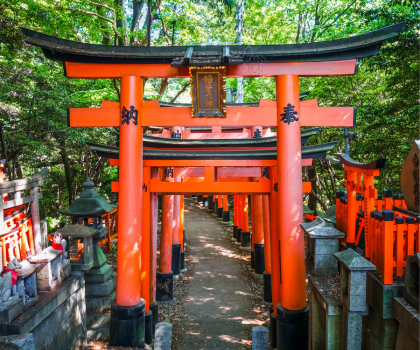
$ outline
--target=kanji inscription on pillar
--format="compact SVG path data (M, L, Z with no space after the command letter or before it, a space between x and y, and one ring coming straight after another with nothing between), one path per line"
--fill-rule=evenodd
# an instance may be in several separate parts
M268 180L269 176L269 168L267 167L263 167L262 176L263 178L267 178Z
M173 178L173 168L165 168L164 173L164 177L166 178L170 177Z
M123 126L125 124L129 125L130 124L130 120L133 120L133 124L136 125L138 125L138 110L133 107L135 106L130 106L130 110L127 110L125 106L124 106L122 110L122 122Z
M191 94L192 98L192 117L197 117L201 118L205 117L210 118L226 117L226 106L225 97L226 93L225 88L225 83L226 67L222 66L210 67L190 67Z
M281 118L282 117L280 121L282 121L288 124L289 126L291 122L298 121L297 115L298 113L294 110L295 106L288 103L286 107L283 107L284 113L280 114Z
M254 133L253 138L262 138L262 133L260 129L257 129Z
M181 139L181 134L178 129L176 132L174 130L171 134L171 138L176 139Z

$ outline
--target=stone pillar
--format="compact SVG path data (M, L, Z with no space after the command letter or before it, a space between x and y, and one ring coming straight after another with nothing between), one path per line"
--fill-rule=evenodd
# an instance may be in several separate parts
M306 258L306 264L312 276L317 277L338 275L338 263L333 254L338 252L339 248L339 239L344 237L344 233L341 232L334 228L332 224L327 224L322 218L318 218L312 222L302 223L301 226L305 233L308 242Z
M343 317L342 328L343 349L350 350L360 350L362 347L362 316L367 313L366 294L366 273L370 270L376 270L376 267L352 249L351 248L333 255L340 263L340 300L343 304Z

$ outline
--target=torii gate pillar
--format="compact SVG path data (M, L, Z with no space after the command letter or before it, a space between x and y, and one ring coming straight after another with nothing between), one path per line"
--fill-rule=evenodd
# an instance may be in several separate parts
M135 76L126 76L121 78L121 96L120 103L121 109L120 130L119 211L118 220L119 232L117 254L117 261L118 271L117 276L116 299L111 309L110 345L116 346L135 347L143 348L145 343L145 302L141 297L141 281L139 277L141 273L141 248L142 226L142 215L143 155L141 117L143 94L143 82L141 77Z
M308 349L308 335L309 313L306 301L304 239L300 225L303 221L302 172L300 122L299 81L299 75L281 75L276 77L277 122L278 196L278 208L279 220L278 224L280 245L280 275L281 303L275 305L277 309L277 348L283 350Z

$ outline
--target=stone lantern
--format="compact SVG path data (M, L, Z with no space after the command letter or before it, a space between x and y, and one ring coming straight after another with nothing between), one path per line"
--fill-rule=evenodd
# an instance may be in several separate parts
M83 259L76 261L72 261L72 270L80 270L84 271L86 286L86 306L88 310L98 310L102 311L110 308L113 299L115 299L115 284L116 276L111 265L106 264L106 256L102 251L98 244L108 232L108 228L103 226L103 222L102 215L109 213L117 207L117 205L111 205L93 189L94 183L88 178L83 184L84 189L80 195L70 206L67 210L59 210L60 213L67 216L77 217L78 224L89 227L92 231L92 235L83 235L83 238L80 235L72 234L73 230L67 224L61 231L63 236L76 238L79 240L83 239L84 248Z

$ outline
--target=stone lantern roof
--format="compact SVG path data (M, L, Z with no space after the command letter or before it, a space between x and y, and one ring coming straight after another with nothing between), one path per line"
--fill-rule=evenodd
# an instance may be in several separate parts
M98 217L111 211L116 208L118 204L112 205L107 202L106 199L98 195L98 193L93 189L94 183L88 178L83 184L84 189L80 195L80 197L73 201L73 202L67 210L59 210L60 213L67 216L88 217Z

